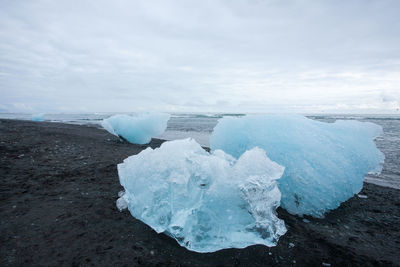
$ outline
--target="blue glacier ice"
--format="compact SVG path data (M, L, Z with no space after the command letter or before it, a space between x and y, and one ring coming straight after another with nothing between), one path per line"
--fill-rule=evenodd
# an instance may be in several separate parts
M170 115L165 113L140 113L135 116L123 115L115 115L103 120L101 123L102 127L112 134L124 139L131 143L138 144L146 144L150 142L152 137L160 135L165 131Z
M36 114L32 114L31 119L32 121L39 122L44 121L44 115L43 113L40 113Z
M281 194L277 186L276 180L280 178L285 168L268 159L263 149L255 148L246 152L237 160L220 150L216 150L211 154L203 150L201 146L192 139L185 139L162 143L160 148L153 149L148 148L137 155L129 157L117 166L121 185L125 188L125 194L120 194L117 203L118 208L128 207L132 215L150 226L158 233L164 233L176 239L180 245L197 252L211 252L226 248L242 248L255 244L263 244L267 246L274 246L281 235L286 233L285 223L276 216L276 209L280 203Z
M245 151L257 146L265 150L270 159L285 167L285 171L279 182L279 188L282 194L282 207L292 214L309 215L316 217L323 217L326 212L337 207L362 189L365 175L369 172L381 172L384 156L377 148L374 142L375 138L382 134L382 128L374 123L351 121L337 121L333 123L328 123L312 120L299 115L251 115L240 118L224 117L218 122L210 138L210 145L212 150L220 149L233 156L239 158Z

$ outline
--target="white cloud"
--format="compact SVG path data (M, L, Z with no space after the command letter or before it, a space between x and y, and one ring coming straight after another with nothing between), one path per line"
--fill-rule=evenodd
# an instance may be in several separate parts
M396 101L388 101L395 104L385 105L381 92L398 98L400 90L400 23L398 16L400 5L398 1L267 1L119 1L16 1L2 0L0 7L0 106L13 111L21 111L14 103L22 103L38 111L130 111L152 109L175 111L255 111L292 110L296 111L347 110L365 112L396 112Z

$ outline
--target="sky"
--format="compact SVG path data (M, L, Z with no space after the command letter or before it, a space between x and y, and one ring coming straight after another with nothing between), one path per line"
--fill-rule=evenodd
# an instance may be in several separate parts
M267 113L271 112L322 113L400 113L400 0L375 0L320 1L314 0L280 1L238 0L204 0L200 1L182 0L114 1L96 0L91 1L49 0L0 0L0 112L55 113L162 111L169 112L234 112Z

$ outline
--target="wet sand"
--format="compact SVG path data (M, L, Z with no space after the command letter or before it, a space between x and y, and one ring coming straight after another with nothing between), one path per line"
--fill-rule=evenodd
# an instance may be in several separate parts
M202 254L189 251L179 245L171 238L163 234L157 234L148 226L132 217L128 211L119 212L115 204L118 192L123 189L119 183L116 165L129 156L138 153L147 147L119 142L117 138L100 129L94 127L42 122L0 120L0 266L83 265L109 266L166 265L200 266L207 265L245 266L400 266L400 191L365 183L362 193L368 198L353 197L338 209L331 212L324 219L302 218L288 214L282 209L278 210L279 217L285 220L288 231L279 241L278 246L270 248L258 245L242 249L227 249L213 253ZM150 147L158 147L163 140L152 140Z

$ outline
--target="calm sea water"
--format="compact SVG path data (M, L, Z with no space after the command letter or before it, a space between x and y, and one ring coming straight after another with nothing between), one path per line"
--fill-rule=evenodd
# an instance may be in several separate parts
M385 155L385 161L382 173L379 175L367 175L366 181L372 183L393 188L400 189L400 115L352 115L312 115L306 116L312 119L328 122L333 122L338 119L345 120L354 120L372 122L383 126L384 135L376 139L376 143L378 147ZM167 129L164 134L158 137L167 140L172 140L190 137L195 138L202 146L209 146L209 137L218 120L224 116L244 116L244 114L173 114L169 120ZM45 121L69 123L74 124L87 124L100 125L101 120L112 115L111 113L96 113L92 114L44 114ZM20 114L0 113L0 118L31 120L31 114Z

